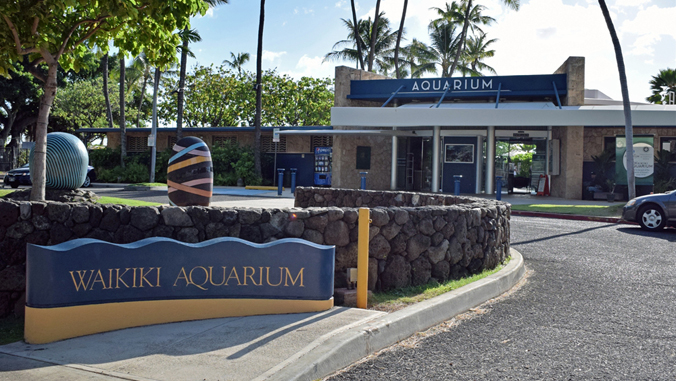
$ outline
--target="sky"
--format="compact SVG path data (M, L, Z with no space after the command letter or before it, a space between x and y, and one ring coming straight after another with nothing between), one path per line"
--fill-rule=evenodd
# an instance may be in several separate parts
M611 39L597 0L522 0L518 12L507 8L498 0L474 0L487 8L482 13L496 19L496 23L483 29L490 38L499 39L493 46L496 55L484 61L502 75L552 74L570 56L584 56L586 68L585 79L586 88L600 90L615 100L621 100L618 70ZM342 65L354 67L355 62L341 61L323 62L324 57L337 41L347 38L347 30L340 18L351 19L350 0L268 0L266 4L262 60L263 69L273 69L296 78L305 76L334 78L334 67ZM606 0L622 47L628 82L629 94L631 102L644 102L651 93L649 82L661 69L676 68L676 28L672 25L676 17L676 0ZM260 2L253 0L229 0L229 4L220 5L210 10L205 16L192 18L191 25L201 35L202 41L190 46L197 58L189 60L189 68L199 65L219 65L233 53L248 52L252 58L243 68L255 71ZM427 25L435 16L432 7L445 7L446 0L410 0L408 5L403 46L415 38L429 44ZM392 29L398 29L404 0L381 0L381 9L389 19ZM374 17L376 0L356 1L357 18Z

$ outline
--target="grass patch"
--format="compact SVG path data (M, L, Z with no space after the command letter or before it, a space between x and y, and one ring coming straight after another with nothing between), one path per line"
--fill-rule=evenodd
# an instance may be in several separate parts
M2 197L6 196L6 195L11 193L15 191L14 190L4 189L0 189L0 197Z
M19 318L12 316L11 316L0 319L0 345L3 345L23 340L24 334L24 318Z
M504 263L491 270L485 270L481 273L457 280L452 280L441 283L434 282L423 285L409 287L383 292L373 293L369 300L369 308L376 310L388 312L394 312L407 306L413 304L429 299L459 288L493 274L505 267L511 258L506 259Z
M147 183L140 183L130 184L130 186L138 186L157 187L165 187L168 185L164 183L159 183L155 182L151 183L145 182Z
M164 204L159 203L137 200L120 198L112 197L100 197L100 199L96 201L101 204L113 204L133 206L158 206Z
M567 214L602 217L617 217L621 216L624 203L619 204L603 205L564 205L542 204L520 205L511 205L512 210L536 212L553 213Z

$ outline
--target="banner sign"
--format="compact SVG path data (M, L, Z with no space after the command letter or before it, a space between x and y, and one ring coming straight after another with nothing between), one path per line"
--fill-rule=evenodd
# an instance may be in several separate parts
M351 80L351 92L346 98L365 100L387 100L396 92L394 99L405 99L407 100L440 98L446 91L446 99L481 98L495 98L499 92L501 98L541 98L548 97L555 99L557 94L564 97L567 93L567 74L554 74L552 75L504 76L482 77L461 77L376 80Z
M264 244L256 244L237 238L225 237L194 244L189 244L167 238L155 237L128 244L115 244L93 239L77 239L53 246L27 245L26 340L32 343L41 343L93 333L134 326L218 317L318 311L333 307L335 247L320 245L300 239L284 239Z
M635 185L653 185L654 161L654 136L633 136L633 143L634 167ZM627 185L627 157L626 136L616 136L616 160L615 181L617 185Z

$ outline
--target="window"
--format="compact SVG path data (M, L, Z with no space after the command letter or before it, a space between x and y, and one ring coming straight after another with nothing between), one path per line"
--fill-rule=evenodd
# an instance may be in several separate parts
M280 135L280 140L277 144L276 151L275 150L275 143L271 140L273 140L272 134L268 136L261 136L261 152L268 153L273 153L275 152L282 153L286 153L286 135Z
M445 163L474 163L474 144L445 144Z
M235 145L237 144L237 137L235 136L213 136L212 141L212 146L217 147L215 146L220 146L224 145L228 143Z
M332 147L333 145L333 137L331 136L312 136L311 139L312 152L315 152L314 148L317 147Z
M127 136L127 152L142 152L148 149L148 136Z
M659 149L665 151L669 151L670 153L670 157L669 161L676 161L676 137L660 137L660 144Z
M603 144L604 151L609 150L612 152L616 152L616 138L617 137L614 136L610 137L604 137L604 146ZM613 156L613 161L615 160Z

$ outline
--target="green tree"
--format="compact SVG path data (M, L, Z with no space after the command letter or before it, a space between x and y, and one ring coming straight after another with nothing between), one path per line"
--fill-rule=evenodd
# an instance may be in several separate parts
M413 76L418 76L424 73L437 73L437 65L441 69L439 74L443 77L450 77L452 73L451 69L454 55L459 48L462 42L461 37L458 33L458 29L456 25L452 23L446 23L442 24L429 24L431 44L427 45L421 42L416 40L410 48L415 56L419 58L422 63L417 67L415 72L411 72Z
M496 75L496 71L490 66L484 63L483 60L494 56L495 52L489 47L498 40L496 39L488 39L485 33L481 32L476 36L471 36L467 42L467 46L463 58L463 66L469 70L466 71L461 68L463 76L469 74L473 76L482 76L481 71L487 71Z
M189 17L198 13L204 14L209 6L202 0L102 0L97 2L79 1L44 0L40 1L0 1L0 54L0 75L9 75L9 71L14 69L13 64L28 56L32 74L44 81L44 92L39 110L35 137L34 164L31 169L33 181L31 201L44 201L45 187L46 136L49 115L57 90L57 69L60 65L67 71L72 69L78 71L85 63L83 58L88 51L98 47L105 54L108 50L111 42L122 54L129 53L134 56L145 50L152 62L162 67L175 60L174 50L180 39L173 31L185 29L189 24ZM36 68L40 65L47 65L47 74L43 76Z
M63 121L67 129L61 131L73 133L75 130L83 128L105 128L108 126L106 114L107 112L105 102L104 95L101 89L103 85L103 77L98 77L93 79L74 82L69 84L63 88L57 93L52 111L52 116L58 120ZM111 105L112 113L118 115L120 111L119 94L117 89L111 89L111 96L113 101ZM125 97L126 103L132 103L132 94L128 93ZM132 119L135 117L136 110L130 108L129 115ZM130 124L129 119L125 123Z
M658 75L652 77L650 83L653 93L650 97L646 98L649 102L659 104L668 103L668 93L676 93L676 70L669 68L659 71Z
M20 63L14 63L14 75L10 78L0 77L0 146L5 147L9 136L17 137L25 130L28 125L34 124L37 120L37 113L39 105L39 100L42 93L42 89L31 74L25 71Z
M610 33L612 42L614 47L620 80L621 90L623 101L623 106L625 121L625 125L626 147L633 147L633 128L630 103L624 63L620 44L611 18L607 7L604 0L599 0L600 7ZM628 153L626 163L627 173L628 195L629 199L633 199L635 196L634 156Z
M234 73L224 66L216 67L212 66L206 67L196 67L193 72L186 75L185 122L190 127L237 126L254 126L256 110L255 105L255 94L252 90L256 75L252 72ZM265 90L262 95L261 126L272 126L330 125L330 111L333 101L332 80L306 77L296 80L286 75L281 75L269 69L262 74L261 85ZM169 123L176 114L177 104L177 96L175 90L176 78L167 78L159 95L163 100L159 105L159 117ZM190 91L194 88L200 91Z
M368 20L359 20L359 38L355 38L354 31L355 29L352 20L341 19L344 24L349 31L347 39L339 41L333 46L333 50L325 55L323 62L329 61L340 60L354 61L358 64L370 55L370 46L365 44L364 41L370 41L372 34L374 24L370 17ZM374 47L374 59L373 68L380 71L391 66L393 62L393 45L396 43L397 31L391 31L389 20L381 13L376 34L376 43Z
M224 60L222 64L227 65L233 69L235 69L241 74L243 66L248 60L249 62L250 57L249 53L239 53L236 55L232 52L230 52L231 60Z
M459 5L455 1L450 4L446 4L446 9L436 8L437 12L442 17L432 22L435 23L459 22L463 25L460 37L461 44L456 52L450 68L450 76L454 73L459 64L464 51L469 29L481 31L480 25L486 25L495 21L495 20L480 13L486 8L478 4L473 5L472 0L463 0ZM520 6L520 0L502 0L502 3L514 10L518 10Z

